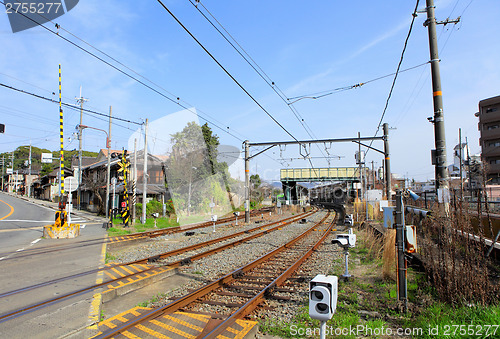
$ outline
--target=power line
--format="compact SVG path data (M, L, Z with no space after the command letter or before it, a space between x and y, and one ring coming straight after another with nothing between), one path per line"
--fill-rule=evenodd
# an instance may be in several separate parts
M385 106L378 124L377 129L375 135L375 137L378 133L382 124L383 119L386 113L395 85L399 72L402 63L404 58L404 54L406 50L409 39L411 34L415 19L417 17L417 13L419 2L419 0L417 0L416 3L415 8L412 15L412 19L408 33L404 43L404 45L396 71L394 77Z
M58 104L59 102L53 99L49 98L33 93L24 90L11 86L1 83L0 82L0 86L4 87L8 89L22 93L28 95L51 102L52 103L56 103ZM88 113L91 113L96 115L105 117L109 118L109 115L104 113L99 112L83 108L82 110ZM138 125L142 125L139 123L129 120L117 117L113 117L113 119L119 120L125 122ZM69 108L74 109L80 110L80 108L81 107L66 103L63 102L62 105Z
M205 47L179 20L165 5L161 0L156 0L172 17L195 41L212 59L244 92L249 98L253 101L283 130L291 137L295 140L298 141L284 126L280 123L260 104L226 69Z
M192 0L188 0L197 10L212 26L231 46L248 64L284 102L288 105L286 101L286 96L276 84L257 63L250 55L241 45L228 31L214 15L200 2L195 3L194 4ZM288 106L296 118L303 127L310 137L313 138L310 131L306 128L305 121L297 110L289 106ZM231 39L231 41L199 8L198 5L201 5L207 12L215 21L221 28ZM239 49L234 45L236 44L239 48Z
M322 91L304 95L287 98L287 100L291 100L298 99L293 102L294 103L300 100L307 99L318 99L330 95L340 92L358 88L372 82L380 80L397 74L397 72L392 73L388 74L367 81L358 83L353 85L341 87L329 90ZM401 73L421 67L428 64L430 62L426 62L415 66L398 71Z
M250 55L215 17L200 1L196 1L196 4L189 0L189 1L197 10L212 26L231 46L251 67L280 98L287 106L294 115L297 120L302 126L311 139L317 139L313 132L304 119L293 105L287 102L287 97L279 87L275 83L264 71ZM230 40L207 16L198 8L198 4L202 6L221 28L231 39L235 44L233 44ZM316 145L323 156L326 156L319 147L319 145ZM312 169L314 166L309 159ZM234 45L236 44L239 48L239 49Z
M414 10L412 14L412 20L409 29L408 33L405 40L403 49L398 64L390 90L386 101L384 109L381 116L374 136L377 136L378 133L382 124L383 119L386 113L395 85L400 69L402 63L404 58L404 54L406 50L409 39L411 34L415 19L417 17L417 13L419 2L419 0L417 0L415 6ZM365 159L370 149L369 147L365 153ZM370 147L373 143L373 139L370 143Z
M177 96L175 100L171 98L133 76L115 66L109 62L105 60L63 36L40 23L33 19L20 12L18 13L33 22L42 27L46 30L81 50L116 70L126 76L132 79L147 88L170 101L175 104L185 109L198 116L205 121L225 132L232 136L238 140L243 141L242 139L237 137L233 134L209 120L192 112L191 109L184 105L177 101L181 100ZM66 30L64 30L81 41L82 41L96 50L110 58L121 65L122 65L147 81L154 84L153 82L147 79L115 59L110 56L106 53L84 41L84 40L77 37L73 34ZM46 18L38 12L37 14L41 17L53 23L53 21ZM167 91L156 84L154 85L171 95L173 95ZM60 30L61 26L57 24L54 25ZM2 0L0 3L5 4Z

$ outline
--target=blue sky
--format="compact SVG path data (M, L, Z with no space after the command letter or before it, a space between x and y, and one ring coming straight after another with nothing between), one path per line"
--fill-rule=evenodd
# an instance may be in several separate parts
M322 1L201 1L289 98L352 85L392 73L396 70L415 4L409 1L357 2ZM292 139L233 82L156 1L82 0L72 11L55 20L61 27L107 53L177 97L221 128L211 126L223 143L241 148L241 140L260 142ZM63 66L63 101L73 103L82 85L86 108L106 113L113 105L113 115L138 122L146 118L153 121L183 109L71 45L40 27L13 34L6 15L0 15L0 82L55 99L58 88L58 64ZM500 95L500 37L500 3L496 0L442 0L435 3L438 21L463 15L458 25L438 26L448 158L458 141L458 127L467 136L473 153L479 153L476 111L479 100ZM426 118L433 115L430 65L399 74L384 121L395 129L390 131L392 171L422 180L433 178L434 170L430 163L430 151L434 144L433 128ZM318 139L374 135L392 83L392 76L316 100L303 99L294 106ZM220 36L187 0L164 0L165 4L196 37L245 88L269 112L298 140L311 139L288 107ZM0 136L0 152L10 151L21 145L28 144L58 150L59 119L58 106L0 87L0 121L6 124L6 133ZM280 167L310 167L309 161L289 159L299 157L298 146L276 149L252 160L251 167L267 179L278 179ZM429 59L427 30L422 26L426 16L423 12L416 19L402 65L403 69L426 63ZM327 152L343 157L332 161L330 166L353 166L356 145L335 143ZM113 148L127 147L129 138L138 126L122 122L113 126ZM78 141L68 141L79 121L79 113L65 108L65 149L77 149ZM85 130L84 150L97 150L104 147L104 135L97 131ZM107 122L84 114L84 124L107 130ZM314 167L328 166L318 148L311 147ZM382 156L370 151L367 160L380 167ZM61 30L62 35L90 50L88 46ZM418 7L423 10L425 1Z

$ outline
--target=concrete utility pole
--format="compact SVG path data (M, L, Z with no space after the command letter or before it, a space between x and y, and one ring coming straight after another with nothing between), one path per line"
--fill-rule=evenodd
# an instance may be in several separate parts
M79 144L78 167L79 168L77 196L77 207L79 211L81 208L81 191L82 177L81 173L82 169L82 128L79 128L78 134ZM80 87L80 95L76 100L80 105L80 126L82 126L83 122L83 103L89 100L84 98L82 96L82 87ZM107 208L106 206L106 216L107 214Z
M444 200L449 190L449 178L447 168L446 144L445 139L445 130L443 108L442 93L440 77L439 62L436 28L437 24L457 23L460 19L454 20L447 20L443 22L437 22L435 16L435 11L434 0L426 0L426 5L427 19L424 24L428 29L432 83L433 94L434 114L432 122L434 123L435 141L435 179L436 191L441 190Z
M250 189L249 168L250 164L249 153L249 141L247 140L246 139L244 143L245 147L245 223L249 223L250 221Z
M146 203L147 193L147 176L148 178L147 169L147 145L148 123L148 119L146 119L145 124L145 129L144 150L144 157L143 178L143 192L142 197L143 195L142 202L143 200L142 209L142 224L146 224L146 209L147 201Z
M32 148L31 139L30 141L29 158L29 170L28 179L26 183L28 187L28 191L27 193L29 198L31 195L31 164L32 152ZM29 179L29 184L28 182Z
M133 193L132 200L132 215L131 222L133 226L135 224L136 212L136 205L137 185L137 139L134 139L134 160L133 171L132 182L133 180L132 189Z
M361 145L362 144L358 143L358 154L356 158L357 163L358 165L358 169L359 173L358 174L360 182L361 187L360 192L361 200L363 195L362 192L362 186L363 188L362 181L362 175L361 170L362 172L361 161ZM358 139L360 136L360 132L358 132Z
M387 123L383 123L384 141L384 167L385 171L384 176L385 174L386 194L387 200L390 201L391 199L391 176L390 163L389 142L388 136L389 130L389 128Z
M2 192L4 188L4 183L5 167L5 156L2 156L2 185L0 189Z
M463 199L463 181L462 174L463 176L462 166L463 158L462 145L461 132L461 128L459 128L459 166L460 184L460 196L461 202Z
M107 166L106 187L106 219L109 219L109 206L110 184L110 162L111 156L110 152L111 142L112 117L112 108L110 105L109 117L109 121L108 134L106 142L107 154ZM81 157L80 159L80 164L81 162ZM80 190L80 185L79 188Z

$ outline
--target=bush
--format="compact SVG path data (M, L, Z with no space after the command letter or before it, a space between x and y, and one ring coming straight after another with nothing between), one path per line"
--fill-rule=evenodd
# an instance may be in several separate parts
M159 213L161 217L162 213L163 215L163 210L162 203L158 201L154 200L151 200L151 201L147 203L146 210L146 218L151 217L151 214L155 213ZM168 200L166 203L166 215L169 216L176 213L175 212L174 206L172 200ZM136 217L140 218L141 216L142 218L142 204L137 202L136 207Z

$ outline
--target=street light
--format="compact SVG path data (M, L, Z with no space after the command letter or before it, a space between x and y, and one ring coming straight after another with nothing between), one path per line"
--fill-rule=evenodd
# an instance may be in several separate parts
M83 129L88 128L104 132L106 135L106 147L108 152L107 153L107 165L106 188L106 202L105 211L106 219L110 218L109 217L109 213L108 209L109 203L109 197L110 175L110 151L111 141L109 137L108 132L102 129L97 128L85 125L80 124L76 126L80 131L80 133ZM79 178L78 176L79 186L78 185L79 196L81 193L81 183L82 175L81 168L80 166L79 173Z

